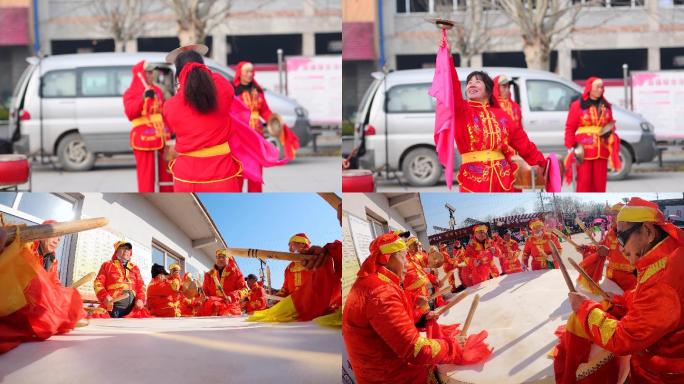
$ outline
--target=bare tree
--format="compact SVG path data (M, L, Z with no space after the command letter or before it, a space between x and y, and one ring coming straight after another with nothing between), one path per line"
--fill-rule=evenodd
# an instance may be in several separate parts
M497 0L499 6L507 17L519 27L523 43L523 49L528 69L550 70L550 53L558 44L569 36L577 22L579 13L583 5L580 1L569 0ZM592 5L597 2L593 0L583 3L587 5Z
M470 67L472 57L485 51L487 48L491 38L488 32L488 19L484 13L483 0L467 0L463 11L459 16L461 22L456 25L454 29L454 33L456 37L452 44L459 52L461 59L461 66L466 67Z
M97 25L102 31L108 34L115 40L115 52L125 52L126 48L126 43L135 39L145 33L149 24L142 20L145 15L151 11L151 2L143 0L123 0L113 1L91 0L89 4L92 14L96 17L98 21Z
M207 35L216 27L220 24L225 22L229 18L234 2L233 0L165 0L174 12L178 29L178 35L181 46L194 43L203 43ZM266 0L250 0L251 10L255 10L270 2Z

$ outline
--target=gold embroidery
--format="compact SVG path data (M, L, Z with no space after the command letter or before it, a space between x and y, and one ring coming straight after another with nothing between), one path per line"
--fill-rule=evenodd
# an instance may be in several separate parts
M594 308L589 314L588 319L588 326L596 326L599 330L600 335L602 344L606 345L615 332L617 325L617 320L608 318L605 313L605 312L598 308Z
M655 274L661 270L665 268L667 259L667 257L665 257L648 266L639 279L639 283L643 284Z
M441 351L441 347L438 341L434 339L429 339L422 336L419 336L414 346L414 358L418 355L423 347L426 346L430 347L431 357L433 358Z
M391 279L388 277L380 273L378 273L378 278L382 281L387 283L391 283Z

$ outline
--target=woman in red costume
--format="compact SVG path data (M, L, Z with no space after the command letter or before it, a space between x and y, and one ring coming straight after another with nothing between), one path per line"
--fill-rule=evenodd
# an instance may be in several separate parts
M233 83L235 87L235 96L250 110L249 121L249 127L257 132L262 136L264 135L263 126L261 120L268 121L274 115L267 104L263 88L258 84L254 78L254 67L251 62L241 61L236 67ZM299 139L289 128L285 123L282 127L282 133L278 139L284 147L287 159L294 159L296 151L299 147ZM262 192L262 184L254 181L248 180L248 192Z
M231 130L230 110L234 95L233 89L229 82L219 74L210 71L204 63L202 56L195 49L205 51L207 46L190 46L171 52L166 59L175 63L179 87L177 93L164 104L164 120L176 135L175 149L177 156L170 165L174 180L174 192L240 192L242 183L242 164L233 154L228 141Z
M606 192L608 161L613 169L619 169L621 165L619 156L620 148L620 140L615 131L614 121L611 105L605 100L603 82L600 78L590 77L587 81L581 98L571 103L566 123L565 136L565 144L569 152L565 165L566 173L566 182L572 179L572 169L577 160L574 154L575 147L583 146L584 157L577 167L576 192ZM611 129L604 128L610 123L614 123Z

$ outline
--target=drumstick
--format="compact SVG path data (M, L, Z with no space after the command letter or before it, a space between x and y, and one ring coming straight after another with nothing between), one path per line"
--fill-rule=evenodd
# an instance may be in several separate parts
M123 294L112 300L107 307L107 310L110 311L113 309L113 304L119 301L127 299L129 296L129 294L127 293L123 293Z
M271 277L270 268L267 264L266 269L266 273L268 288L268 292L271 293L272 293Z
M429 300L431 301L444 294L449 292L451 289L451 287L446 287L441 290L437 292L430 296Z
M257 249L237 248L227 248L226 250L233 256L264 259L270 259L300 262L310 260L312 256L309 255L292 253L279 251L274 251Z
M569 258L568 260L571 265L587 280L594 290L598 291L601 296L606 300L610 300L610 296L604 291L601 288L583 269L581 266L576 263L573 259Z
M220 283L216 276L213 276L213 279L215 284L217 288L224 297L225 298L227 298L227 296L224 291L223 288Z
M75 282L74 282L69 286L72 288L77 288L93 279L96 275L96 272L90 272Z
M69 221L50 224L33 225L20 229L22 242L27 242L52 238L97 228L102 227L108 224L108 219L104 217ZM16 231L9 232L4 246L8 246L16 238Z
M337 194L333 193L318 193L318 195L326 201L333 209L337 210L341 203L341 200Z
M473 299L473 300L463 328L461 332L461 334L465 336L466 335L471 323L476 309L479 303L480 297L477 293Z
M552 233L560 237L576 248L580 247L579 246L578 244L573 241L572 240L569 236L565 235L564 233L557 229L552 229Z
M575 220L575 221L583 232L587 235L594 245L599 246L598 242L594 239L593 234L590 233L584 224L580 219L576 217Z
M574 285L568 274L567 270L560 257L558 250L553 242L549 242L554 259L556 259L564 279L568 288L570 292L576 292Z
M452 269L454 270L449 271L443 278L439 280L438 285L439 286L441 287L449 278L452 275L456 272L456 269Z
M449 309L461 301L468 295L468 291L463 291L463 292L451 299L444 305L435 310L437 318L443 314Z
M143 84L146 89L147 90L151 89L151 88L144 77L141 72L137 72L137 75L139 79Z

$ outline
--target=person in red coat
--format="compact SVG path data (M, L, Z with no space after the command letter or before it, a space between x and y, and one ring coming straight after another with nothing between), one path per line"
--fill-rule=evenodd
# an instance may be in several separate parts
M16 347L23 342L45 340L53 335L67 333L76 327L79 321L85 317L82 299L76 288L62 287L51 267L46 268L43 263L45 254L41 255L33 244L21 243L20 236L5 248L7 231L0 225L0 290L2 298L0 302L0 355ZM46 242L59 244L59 239L52 239Z
M460 82L457 75L455 81L455 100L456 126L455 139L458 150L461 155L461 165L456 178L461 192L512 192L516 173L519 167L511 158L516 152L531 166L546 167L546 160L519 124L515 123L500 106L493 93L495 84L486 72L476 71L469 74L466 80L466 90L467 100L462 97Z
M551 243L555 245L557 249L561 252L562 248L556 236L552 234L547 233L544 222L539 219L534 219L529 224L532 234L527 239L524 246L523 255L523 265L526 270L528 267L528 261L532 256L531 270L550 269L559 268L552 256Z
M230 110L234 95L232 86L223 76L210 70L204 63L202 55L194 50L185 50L175 56L175 51L167 56L167 61L174 61L179 86L177 94L169 99L164 105L163 112L164 121L176 135L175 150L177 157L169 164L174 180L174 192L240 192L242 183L242 163L233 155L228 141L231 131Z
M265 292L263 287L263 283L258 281L257 277L253 274L247 275L246 281L249 289L250 289L245 306L246 312L251 315L255 311L262 310L267 308L267 302L265 296Z
M513 123L523 128L522 121L522 114L520 105L512 99L511 88L513 81L504 75L499 75L494 78L493 95L502 110L509 116Z
M460 335L436 338L421 335L414 322L412 306L409 302L401 286L405 269L407 245L394 231L377 237L370 245L370 255L364 262L350 291L343 310L342 334L353 372L358 384L377 383L428 383L434 380L434 364L469 364L482 361L488 357L491 352L483 342L487 332L482 332L473 348L473 353L464 353L465 338ZM427 318L436 315L432 312Z
M240 303L247 297L249 290L242 274L238 266L233 257L228 254L227 250L223 249L216 250L215 264L213 268L204 274L204 279L202 288L207 297L204 307L204 313L209 313L216 316L240 316L242 312Z
M263 88L258 84L254 78L255 73L254 66L251 62L241 61L236 66L233 84L235 87L235 96L243 102L248 107L251 112L249 122L249 127L255 130L261 135L264 135L262 119L267 122L274 116L267 103ZM286 124L282 125L282 133L278 139L284 147L287 159L294 159L296 152L300 145L298 137L294 134ZM248 192L262 192L262 185L259 183L248 181Z
M105 261L101 266L93 285L97 298L100 302L101 307L107 311L111 317L123 317L131 313L134 308L143 309L145 306L145 284L140 274L140 269L131 260L133 253L133 247L130 242L122 241L117 241L114 245L114 253L110 261ZM129 295L126 299L114 301L124 295Z
M61 238L57 237L46 239L33 242L33 247L35 252L38 257L38 261L48 273L53 281L58 285L61 285L58 272L58 265L59 263L56 257L56 252L61 242ZM53 219L49 219L42 222L42 224L53 224L57 222Z
M133 74L129 88L124 92L123 99L125 112L132 125L132 129L130 133L130 144L133 150L137 165L138 192L155 192L155 160L157 163L159 182L170 182L172 177L168 170L168 165L163 154L167 144L171 138L171 132L165 127L162 117L162 107L164 103L164 95L162 91L154 82L154 68L148 63L141 61L131 68ZM174 188L167 186L162 186L158 191L165 192L171 192Z
M298 233L290 238L289 245L291 252L306 254L312 256L309 260L290 264L287 268L285 274L285 283L278 295L286 297L270 308L255 312L247 321L279 322L308 321L337 312L341 306L342 245L339 241L329 243L322 247L318 246L311 246L308 237L303 233Z
M617 216L617 238L624 253L637 270L637 286L622 296L613 296L612 302L626 302L626 314L618 316L606 311L600 303L596 303L581 293L569 293L569 300L581 326L592 342L618 356L631 355L629 383L684 383L684 278L684 232L665 219L657 204L633 196Z
M180 317L181 315L179 295L178 297L179 290L178 286L174 287L173 280L167 278L169 274L165 271L163 266L155 263L151 270L152 280L148 286L147 291L147 306L152 316L161 317Z
M482 224L473 226L473 235L465 249L466 269L470 276L470 284L475 285L492 278L498 277L500 273L494 262L494 258L500 254L500 250L496 246L493 240L488 237L488 229L486 225Z
M571 179L573 166L577 161L574 154L575 147L582 146L584 151L584 160L578 164L576 180L576 192L606 192L608 166L609 160L612 168L617 170L621 167L619 155L620 149L620 140L615 131L615 125L605 133L601 131L610 123L615 123L611 105L605 100L603 82L600 78L590 77L587 81L581 98L571 103L566 121L565 136L565 145L568 149L568 155L566 159L566 180Z
M499 248L501 252L499 256L503 274L508 274L522 272L522 267L520 259L520 251L518 242L514 239L511 238L510 232L506 232L501 241Z

